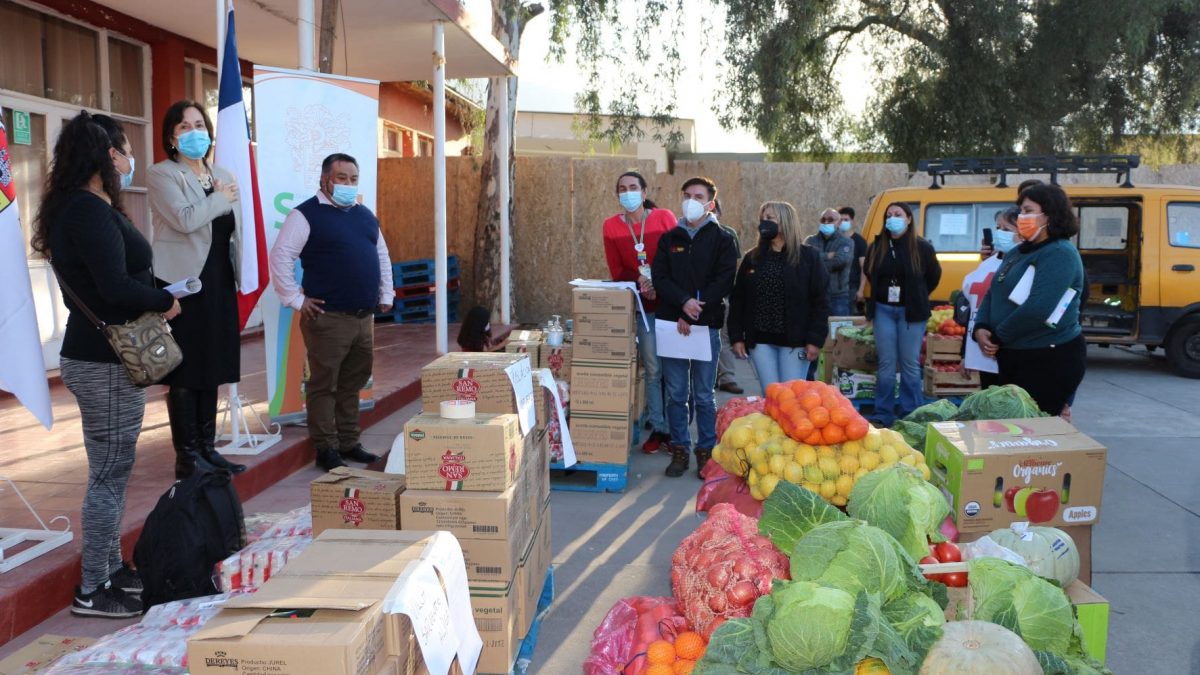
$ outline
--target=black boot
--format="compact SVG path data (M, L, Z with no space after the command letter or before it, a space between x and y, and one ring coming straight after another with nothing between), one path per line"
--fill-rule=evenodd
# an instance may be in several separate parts
M697 461L697 469L696 471L697 477L703 480L702 472L710 459L712 454L711 449L697 448L694 453Z
M182 480L193 474L199 464L202 469L211 470L211 466L200 456L201 443L197 416L196 391L182 387L170 386L166 397L172 440L176 455L175 470L175 479Z
M685 446L671 444L671 460L665 471L665 475L669 477L680 477L685 473L689 465L690 452Z
M198 390L198 403L197 416L199 423L200 447L200 456L214 467L236 474L244 472L247 466L228 461L215 448L217 405L217 389Z

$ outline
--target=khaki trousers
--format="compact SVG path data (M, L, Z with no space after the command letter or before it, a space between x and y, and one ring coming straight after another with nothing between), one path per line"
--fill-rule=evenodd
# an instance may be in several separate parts
M326 312L313 319L301 318L300 326L307 351L310 375L306 389L307 422L310 436L317 450L334 449L346 451L358 444L360 435L359 414L360 391L370 379L373 363L373 314L360 318L354 315Z

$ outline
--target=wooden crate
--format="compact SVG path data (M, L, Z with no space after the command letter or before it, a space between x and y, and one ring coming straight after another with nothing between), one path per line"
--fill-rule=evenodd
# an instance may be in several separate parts
M968 370L953 372L941 372L927 366L924 370L924 392L926 396L937 397L960 395L974 393L980 389L980 377L978 371Z

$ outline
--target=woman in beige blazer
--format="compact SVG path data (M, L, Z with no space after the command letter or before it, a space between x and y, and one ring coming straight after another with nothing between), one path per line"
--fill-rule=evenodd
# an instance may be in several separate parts
M218 386L240 380L240 349L237 292L241 224L238 187L229 172L208 163L212 142L212 125L201 105L184 99L169 107L162 124L162 145L169 158L149 169L148 188L153 217L152 239L155 277L164 285L188 278L200 279L202 290L179 301L184 312L170 324L184 356L181 366L166 378L168 410L176 458L175 477L186 478L198 467L222 469L237 473L245 470L245 465L231 463L215 450Z

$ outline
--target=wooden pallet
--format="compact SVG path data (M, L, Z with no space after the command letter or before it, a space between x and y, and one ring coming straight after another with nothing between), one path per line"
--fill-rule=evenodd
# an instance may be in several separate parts
M551 489L561 491L588 492L598 493L609 492L618 493L624 491L628 484L629 464L578 463L568 468L559 463L551 463Z

